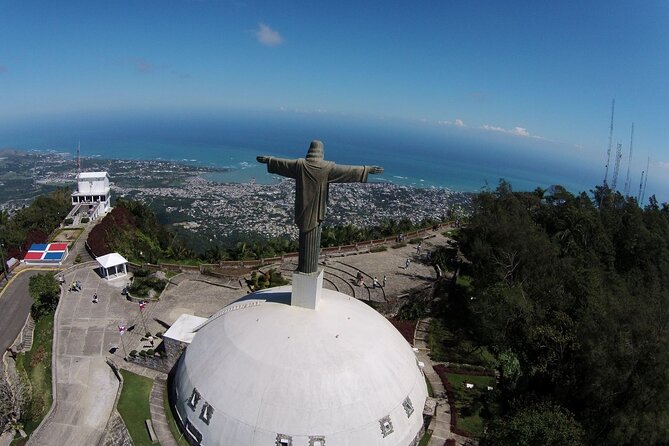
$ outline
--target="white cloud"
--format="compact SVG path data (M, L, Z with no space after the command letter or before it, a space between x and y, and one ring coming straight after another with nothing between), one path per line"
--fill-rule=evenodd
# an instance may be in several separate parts
M484 130L492 131L496 131L500 132L507 133L507 130L500 127L497 127L485 124L481 128Z
M455 119L454 121L447 120L443 120L437 121L437 124L442 125L451 126L462 127L466 127L466 125L463 120L459 119Z
M535 135L530 134L526 128L520 127L515 127L511 129L506 129L501 127L489 125L485 124L480 128L487 131L493 131L507 134L516 136L525 137L535 138L544 140L545 138Z
M513 131L512 129L511 132L511 133L519 136L524 136L529 137L530 135L526 128L519 127L514 127Z
M283 43L283 37L279 33L263 23L259 23L259 26L255 33L258 42L266 46L273 47L277 46Z
M659 168L665 170L669 170L669 162L659 161L658 164Z

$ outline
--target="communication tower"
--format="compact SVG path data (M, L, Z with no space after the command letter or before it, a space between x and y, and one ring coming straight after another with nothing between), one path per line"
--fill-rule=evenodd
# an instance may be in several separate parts
M80 162L80 141L79 141L77 149L77 178L79 178L80 174L81 163Z
M647 174L649 167L650 156L649 158L648 156L647 166L645 171L642 171L637 199L638 204L641 205L641 203L645 194L645 186L647 182Z
M617 181L619 172L620 161L622 157L622 144L618 142L617 147L615 160L615 164L612 181L612 187L611 185L612 192L615 192L616 190Z
M625 184L624 189L624 195L629 196L631 185L631 175L630 177L632 159L633 147L634 127L634 123L632 123L631 132L630 144L628 162L628 166Z
M610 160L611 151L612 147L612 143L613 125L614 119L615 97L612 101L611 117L610 126L610 131L608 144L607 155L607 159L605 169L605 175L603 183L606 187L608 180L608 172Z
M646 172L643 184L643 189L641 194L641 198L639 202L640 203L642 203L645 198L646 189L648 176L649 171L649 167L650 157L648 157L647 163Z

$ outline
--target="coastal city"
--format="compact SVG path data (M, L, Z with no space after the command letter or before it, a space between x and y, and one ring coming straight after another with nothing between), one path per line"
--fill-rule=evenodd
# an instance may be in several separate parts
M275 184L260 184L253 181L242 183L221 183L206 179L206 173L225 170L162 160L107 160L86 158L80 162L89 171L103 170L109 172L113 199L120 197L141 201L151 205L161 222L172 226L177 232L188 236L195 246L203 247L210 243L225 244L228 240L248 236L267 238L280 237L297 238L297 229L293 222L293 211L295 195L295 181L285 180ZM386 220L410 219L414 224L428 218L440 219L448 215L467 214L472 195L441 188L419 188L388 183L371 182L366 184L355 183L330 185L328 212L324 225L335 226L350 224L360 227L368 227ZM69 154L36 152L18 152L0 157L0 179L4 184L5 196L0 197L0 208L10 212L30 202L33 197L27 192L17 198L10 198L11 187L32 192L35 196L57 186L74 187L76 175L76 162Z

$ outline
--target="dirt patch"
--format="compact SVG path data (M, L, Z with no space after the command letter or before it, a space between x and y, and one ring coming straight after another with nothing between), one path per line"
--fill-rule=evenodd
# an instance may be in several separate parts
M72 243L77 240L83 231L83 229L62 229L54 236L53 242L68 243Z
M409 344L413 345L414 339L413 340L415 329L417 324L417 320L406 320L388 319L393 325L403 336L409 343Z
M41 345L35 352L32 356L30 363L31 366L34 367L41 363L44 360L45 354L44 348Z

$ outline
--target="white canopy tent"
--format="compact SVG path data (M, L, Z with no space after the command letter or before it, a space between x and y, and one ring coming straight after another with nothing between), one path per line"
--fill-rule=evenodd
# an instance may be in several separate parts
M117 253L110 253L96 258L96 260L100 266L101 272L103 277L109 280L128 275L127 274L127 269L126 265L128 261L124 257Z

